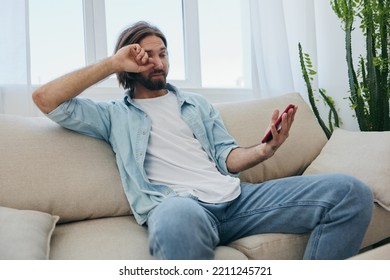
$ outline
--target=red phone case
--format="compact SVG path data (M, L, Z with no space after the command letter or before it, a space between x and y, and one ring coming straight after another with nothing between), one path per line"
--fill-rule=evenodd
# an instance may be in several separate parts
M279 132L282 119L283 114L288 112L291 109L295 107L295 105L291 104L289 104L284 111L280 115L275 124L277 130L278 130ZM273 137L271 131L272 130L269 130L262 140L261 143L265 143L270 141Z

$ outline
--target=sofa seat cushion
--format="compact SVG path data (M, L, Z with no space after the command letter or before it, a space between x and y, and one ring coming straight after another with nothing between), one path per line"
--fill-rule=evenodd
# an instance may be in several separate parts
M216 104L226 127L229 132L237 141L240 146L246 147L255 145L260 143L270 123L272 114L275 109L283 111L288 104L295 104L298 108L294 123L290 131L289 137L272 158L256 166L241 173L240 177L242 181L255 183L258 182L301 174L317 156L327 141L327 139L310 108L301 96L297 93L291 93L277 97L265 99L239 102Z
M382 207L376 203L374 203L372 218L370 222L369 226L362 243L362 248L368 247L385 239L390 237L390 212L386 210Z
M0 130L2 134L0 138L0 152L2 159L0 163L0 205L12 208L35 210L60 216L60 222L74 221L101 217L126 215L130 213L130 208L122 186L114 155L110 145L105 142L64 129L47 118L33 118L5 115L0 115Z
M390 260L390 244L387 244L371 250L366 251L351 258L349 259L353 260Z
M36 211L12 209L5 207L0 207L0 260L45 260L49 258L50 246L51 237L59 217Z
M97 219L58 225L53 234L51 241L51 249L50 258L63 260L70 259L128 259L143 260L152 259L148 252L147 241L147 229L138 225L132 216ZM294 259L302 259L309 236L309 234L261 234L247 237L237 240L226 246L219 246L216 250L216 259L273 259L277 260ZM368 230L362 244L362 248L369 246L382 240L390 236L390 213L375 203L372 219Z
M246 237L233 242L228 245L244 253L248 259L276 260L301 259L303 258L305 248L309 238L309 234L291 234L272 233L268 234L262 234ZM361 247L363 249L387 238L390 236L390 213L377 204L374 204L373 215L368 229L363 240Z
M147 239L147 229L137 224L133 216L119 217L96 219L59 225L57 226L52 238L50 258L60 260L74 259L77 260L86 259L90 260L97 259L105 260L114 259L114 260L125 259L144 260L153 259L148 250ZM221 246L216 249L216 259L246 259L245 255L237 250L226 246Z
M249 259L264 260L286 260L290 259L297 260L303 259L304 251L310 234L292 234L270 233L268 234L263 234L255 235L239 239L228 245L244 253Z

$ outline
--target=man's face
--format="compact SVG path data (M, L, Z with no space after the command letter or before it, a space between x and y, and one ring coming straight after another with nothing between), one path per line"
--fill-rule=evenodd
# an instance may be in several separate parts
M138 73L135 77L135 81L150 90L160 90L165 88L166 82L166 78L168 73L169 67L168 55L166 47L160 37L152 35L154 36L148 36L141 40L140 45L145 51L148 54L149 58L152 58L155 65L152 69L145 72Z

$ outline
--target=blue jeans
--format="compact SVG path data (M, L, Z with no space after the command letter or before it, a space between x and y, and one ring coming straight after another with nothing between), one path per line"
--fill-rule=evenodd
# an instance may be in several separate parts
M242 192L240 196L234 200L226 203L214 204L205 203L191 198L179 197L173 197L164 201L155 208L148 219L149 245L150 253L158 259L213 259L215 246L227 244L240 238L256 234L267 233L311 233L304 255L304 259L344 259L357 254L371 218L373 203L372 192L365 184L350 176L339 174L292 177L269 181L258 184L241 184Z

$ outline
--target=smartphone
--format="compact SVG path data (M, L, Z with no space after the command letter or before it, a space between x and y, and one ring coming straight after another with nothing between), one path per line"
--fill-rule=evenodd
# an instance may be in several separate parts
M295 105L291 104L289 104L286 108L280 115L275 124L275 125L278 132L281 128L281 123L283 114L288 112L291 109L295 107ZM273 137L271 131L272 130L269 130L264 137L261 142L261 143L265 143L270 141Z

